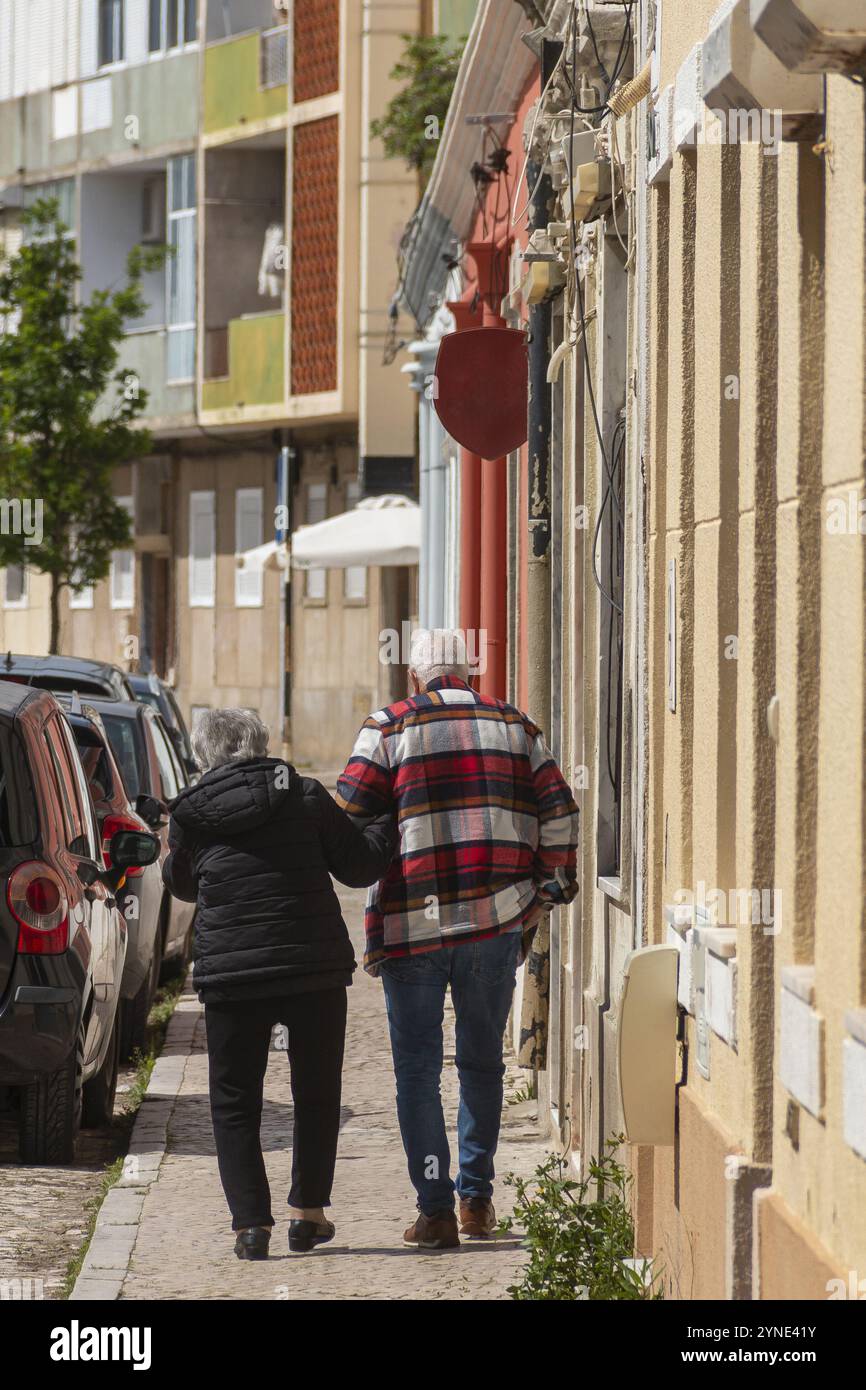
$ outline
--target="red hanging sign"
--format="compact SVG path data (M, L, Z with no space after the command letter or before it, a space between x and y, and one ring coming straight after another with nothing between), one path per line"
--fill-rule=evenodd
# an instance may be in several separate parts
M437 358L432 394L437 415L450 436L468 450L487 460L498 459L520 447L527 439L528 378L527 333L514 329L482 326L442 337Z

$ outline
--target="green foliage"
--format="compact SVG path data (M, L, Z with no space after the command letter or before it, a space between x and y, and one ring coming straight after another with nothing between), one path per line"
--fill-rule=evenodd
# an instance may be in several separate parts
M465 39L453 48L446 36L416 36L404 34L405 51L402 58L391 71L392 78L405 84L400 92L391 99L382 117L371 122L370 131L373 138L381 138L388 157L401 158L426 180L432 168L458 70Z
M43 535L34 545L22 534L0 534L0 564L26 564L52 576L52 649L57 643L57 601L60 589L95 582L107 576L112 550L129 543L129 516L114 500L111 483L114 467L149 452L151 435L134 424L147 404L147 392L118 363L126 325L145 313L141 277L164 264L166 247L132 248L127 260L126 281L120 288L95 291L87 304L77 304L77 286L82 276L73 240L59 219L55 200L40 200L23 213L27 236L18 253L0 268L0 317L6 316L10 331L0 333L0 497L43 500Z
M519 1284L508 1287L512 1298L519 1301L630 1300L654 1300L663 1297L660 1287L646 1285L642 1271L625 1263L635 1255L634 1229L629 1200L632 1177L615 1159L615 1151L625 1141L621 1135L609 1140L602 1158L591 1160L587 1179L580 1181L570 1175L567 1161L552 1153L528 1181L510 1175L505 1182L516 1189L514 1223L521 1228L530 1254Z

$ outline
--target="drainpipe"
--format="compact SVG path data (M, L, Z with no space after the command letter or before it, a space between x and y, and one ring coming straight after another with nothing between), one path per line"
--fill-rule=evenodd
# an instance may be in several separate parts
M529 306L528 379L528 491L527 622L528 712L548 736L551 708L551 581L550 564L551 512L550 481L551 395L547 374L550 357L551 305L547 301ZM521 1005L518 1063L539 1072L546 1068L549 1007L550 923L546 917L537 930L527 959ZM528 186L536 188L530 211L530 231L547 226L553 191L549 176L539 178L540 168L530 163L527 170Z
M478 651L477 638L472 637L481 627L480 600L481 574L480 566L481 548L481 461L478 455L461 446L459 453L460 505L460 568L459 621L471 650ZM454 317L457 333L481 326L481 316L475 304L475 285L470 285L461 299L446 302Z
M481 461L480 598L480 627L486 638L486 670L480 675L479 692L501 699L507 696L507 458ZM508 262L510 239L497 244L486 242L470 243L466 248L476 265L479 292L483 303L482 327L505 327L499 308L508 287Z
M427 406L428 432L427 494L429 514L428 553L428 626L441 628L444 624L445 590L445 498L446 468L443 452L444 431L432 404L428 399ZM425 369L425 389L429 389L433 379L433 364L428 353Z
M528 712L549 735L551 699L550 655L551 651L551 584L549 551L551 534L550 465L551 395L547 377L550 353L551 304L548 300L529 307L528 372L528 546L527 589ZM547 226L549 218L548 206L553 194L550 178L546 175L540 179L531 205L530 231ZM531 163L527 170L527 182L534 187L541 171Z

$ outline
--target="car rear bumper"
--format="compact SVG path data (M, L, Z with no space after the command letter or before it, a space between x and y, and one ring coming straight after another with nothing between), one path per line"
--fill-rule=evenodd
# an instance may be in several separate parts
M0 1006L0 1085L26 1085L59 1068L67 1058L77 1038L82 1010L82 982L71 967L69 956L41 957L19 955Z

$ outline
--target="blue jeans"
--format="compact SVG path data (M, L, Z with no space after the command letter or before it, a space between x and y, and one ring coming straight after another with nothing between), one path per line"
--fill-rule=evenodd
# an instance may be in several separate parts
M460 943L417 955L387 959L381 966L397 1087L397 1112L411 1180L417 1192L419 1209L427 1215L453 1209L455 1185L450 1176L450 1152L440 1095L443 1054L443 1016L446 991L450 983L456 1019L456 1060L460 1093L458 1116L459 1169L455 1188L461 1198L492 1196L495 1155L499 1135L503 1094L503 1036L513 995L521 934L519 930L479 941Z

